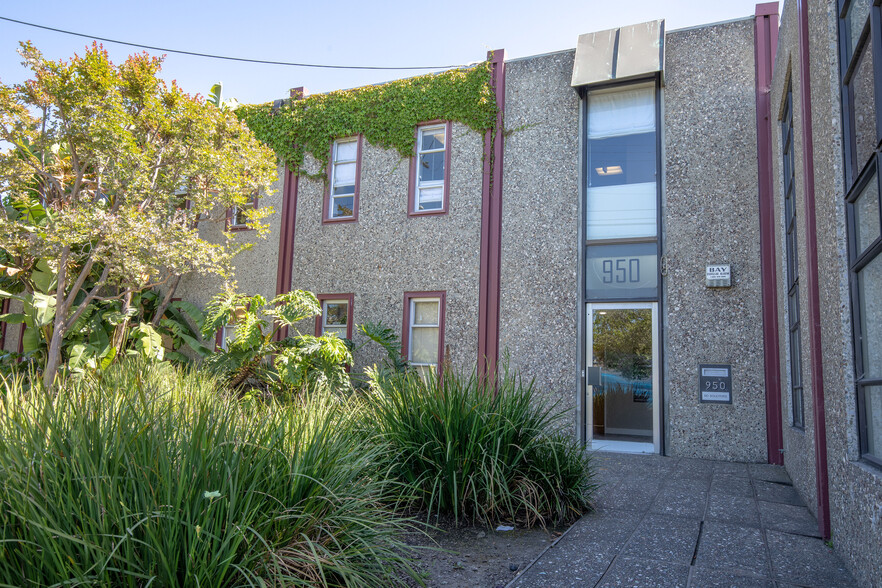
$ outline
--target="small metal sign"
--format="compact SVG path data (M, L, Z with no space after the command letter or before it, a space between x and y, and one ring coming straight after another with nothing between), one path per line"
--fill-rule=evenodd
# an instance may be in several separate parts
M732 404L732 388L731 365L725 364L699 364L699 381L700 403L713 403Z
M729 264L720 264L716 265L706 265L706 286L712 288L731 287L731 269Z

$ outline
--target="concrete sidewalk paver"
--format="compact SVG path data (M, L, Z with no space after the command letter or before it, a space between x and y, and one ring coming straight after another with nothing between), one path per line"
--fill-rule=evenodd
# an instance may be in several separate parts
M764 464L745 464L683 458L605 453L597 453L598 479L602 485L596 495L596 510L577 521L567 532L508 585L513 588L544 587L632 587L681 586L685 588L708 587L782 588L793 586L816 588L855 586L855 582L836 553L819 538L816 521L793 486L783 467Z

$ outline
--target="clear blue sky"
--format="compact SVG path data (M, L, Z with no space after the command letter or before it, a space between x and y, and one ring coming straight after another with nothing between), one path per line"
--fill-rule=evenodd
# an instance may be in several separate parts
M194 2L186 0L150 0L136 3L129 0L9 0L0 3L0 16L103 37L174 49L268 60L351 65L434 66L482 61L490 49L504 48L509 58L573 48L579 34L665 17L668 30L754 15L756 2L744 0L572 0L484 2L472 0L450 0L445 2L323 1L279 0ZM234 97L241 102L264 102L287 96L289 87L304 86L313 93L417 75L420 71L371 71L331 70L238 63L168 53L163 68L164 79L175 79L187 92L206 94L213 83L223 81L225 98ZM0 21L0 81L8 85L28 78L16 52L19 40L30 40L51 59L62 59L82 51L89 40ZM137 49L105 42L113 61L120 61Z

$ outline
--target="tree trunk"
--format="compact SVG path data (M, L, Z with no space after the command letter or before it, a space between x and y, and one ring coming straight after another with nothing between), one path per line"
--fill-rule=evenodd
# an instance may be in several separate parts
M56 375L61 362L61 349L64 333L63 318L59 321L57 317L49 346L47 359L43 374L43 382L44 388L47 392L51 391L54 385Z
M151 325L155 327L159 325L161 319L171 302L175 292L180 282L182 276L179 274L170 282L168 290L163 299L160 305L157 309L151 321Z

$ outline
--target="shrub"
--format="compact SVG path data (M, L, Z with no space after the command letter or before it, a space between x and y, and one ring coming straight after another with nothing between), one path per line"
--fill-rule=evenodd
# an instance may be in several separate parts
M21 380L9 380L0 394L0 575L4 585L27 586L85 584L106 586L387 585L413 574L397 537L412 527L386 508L388 484L373 475L379 449L359 445L354 439L349 407L325 393L314 393L292 404L245 403L221 392L217 380L203 372L182 370L169 365L125 362L108 370L101 378L61 382L54 397L35 389L24 393Z
M369 426L390 449L384 454L386 470L404 486L403 494L413 507L426 510L429 515L447 514L492 523L511 519L529 526L561 523L578 517L588 508L590 495L595 487L590 459L574 439L558 431L562 414L538 403L532 382L526 383L506 370L497 382L496 391L473 375L467 377L446 371L442 379L430 378L425 380L414 374L376 378L370 405L371 422Z

